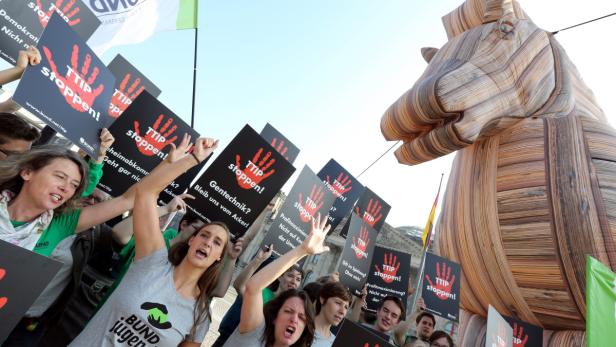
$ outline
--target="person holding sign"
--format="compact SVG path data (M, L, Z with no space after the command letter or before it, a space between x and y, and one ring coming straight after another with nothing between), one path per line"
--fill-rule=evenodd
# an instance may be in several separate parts
M39 64L41 60L41 56L39 50L34 46L29 46L27 50L23 50L19 51L18 57L16 63L14 67L10 68L0 71L0 86L14 81L19 79L28 65L32 65L33 66Z
M212 222L195 231L189 239L175 244L168 252L161 232L156 203L159 193L181 174L204 160L218 146L218 141L211 139L198 139L190 153L190 136L185 135L178 148L173 143L167 158L135 186L135 206L133 210L135 251L134 261L118 287L84 330L69 346L145 346L176 347L199 346L209 328L210 317L209 302L222 271L225 255L230 245L230 233L226 225L220 222Z
M238 327L229 338L223 346L232 347L264 347L283 346L310 347L313 341L315 330L312 305L308 296L305 292L294 289L285 290L263 308L262 290L280 276L284 271L304 257L311 254L318 254L330 249L323 244L330 227L327 223L327 216L321 217L320 213L312 220L310 233L299 246L282 255L253 276L247 282L244 292L240 323Z

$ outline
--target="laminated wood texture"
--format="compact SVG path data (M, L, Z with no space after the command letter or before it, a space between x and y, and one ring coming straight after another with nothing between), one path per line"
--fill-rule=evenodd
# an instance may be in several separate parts
M589 254L616 269L616 131L609 126L591 91L554 37L536 26L515 1L469 0L442 19L450 39L441 49L422 52L429 64L419 80L386 111L381 120L381 131L387 140L402 140L403 144L395 153L401 163L413 165L456 151L439 221L437 225L437 249L440 254L460 263L463 271L461 282L461 306L470 313L486 316L488 304L492 305L503 315L513 316L558 332L549 334L550 346L578 346L585 326L585 255ZM472 316L469 326L474 333L464 334L464 346L480 345L481 328L477 316Z

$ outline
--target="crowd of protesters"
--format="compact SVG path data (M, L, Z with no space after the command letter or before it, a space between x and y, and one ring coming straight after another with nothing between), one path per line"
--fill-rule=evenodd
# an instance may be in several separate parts
M222 222L201 220L186 209L187 194L178 196L165 206L157 206L158 194L173 180L208 157L218 147L218 141L210 138L192 139L186 135L177 147L171 143L168 157L146 176L118 197L112 198L95 188L102 175L103 158L115 139L106 129L102 129L100 152L97 158L84 159L75 152L59 146L33 144L40 136L38 130L13 112L1 112L0 117L0 239L63 263L62 267L1 346L200 346L212 323L211 300L224 296L230 286L238 257L245 245L242 237L232 242L229 228ZM355 297L338 280L338 274L334 273L302 286L304 274L298 263L303 257L328 251L324 243L329 227L326 216L317 215L312 221L311 230L301 245L274 259L272 246L260 249L252 261L239 273L232 285L239 295L219 325L219 336L213 346L273 346L324 347L332 345L343 319L353 320L398 347L426 346L453 347L452 337L442 331L435 331L435 317L424 311L423 300L418 301L417 310L406 316L401 298L393 296L383 298L373 319L362 313L367 291ZM0 72L0 85L18 79L26 66L40 63L40 55L35 47L20 53L16 67ZM166 218L176 212L183 214L178 230L166 227ZM130 218L118 217L130 213Z

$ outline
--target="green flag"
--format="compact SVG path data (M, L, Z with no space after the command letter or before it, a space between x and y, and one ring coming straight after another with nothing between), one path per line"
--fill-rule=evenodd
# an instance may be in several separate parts
M586 261L586 335L588 347L598 347L611 346L616 340L616 275L606 266L594 258L587 256Z

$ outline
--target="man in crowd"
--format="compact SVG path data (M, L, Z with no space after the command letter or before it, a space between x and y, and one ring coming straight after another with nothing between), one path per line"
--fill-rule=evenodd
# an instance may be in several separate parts
M11 113L2 112L0 115L0 160L4 159L10 154L26 152L30 150L32 143L38 139L40 135L38 129L20 117Z
M337 327L342 321L346 315L352 300L350 292L338 281L325 283L321 288L318 294L318 299L316 303L315 332L314 340L312 346L317 347L328 347L332 345L336 336L329 330L333 327Z
M395 296L385 296L380 302L376 314L376 320L374 324L362 323L362 325L384 339L397 346L403 346L403 340L399 341L394 333L402 317L404 317L405 311L404 305L401 299ZM352 312L348 318L353 321L359 322L360 320L361 307L365 305L365 301L367 294L367 290L364 286L359 298L354 302Z

